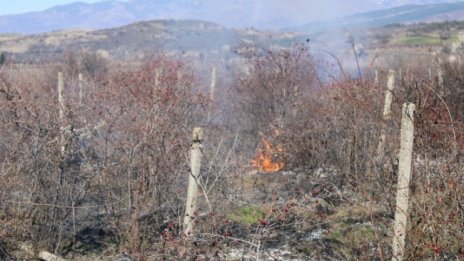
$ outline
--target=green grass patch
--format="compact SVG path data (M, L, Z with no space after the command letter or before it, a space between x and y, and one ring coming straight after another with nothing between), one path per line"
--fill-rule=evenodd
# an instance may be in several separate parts
M442 42L440 38L439 37L429 36L408 36L398 40L398 43L404 45L440 45Z
M265 213L260 207L256 206L249 205L245 205L240 207L233 212L233 213L229 215L229 219L232 221L245 225L253 225L257 224L260 220L265 218L266 214Z
M334 240L341 241L342 241L342 240L344 236L342 231L338 230L337 230L335 231L334 231L329 234L329 238Z
M350 225L344 222L341 222L335 226L331 232L327 237L331 239L340 241L346 244L359 244L363 242L367 242L373 240L375 237L375 233L372 226L367 224L363 225Z

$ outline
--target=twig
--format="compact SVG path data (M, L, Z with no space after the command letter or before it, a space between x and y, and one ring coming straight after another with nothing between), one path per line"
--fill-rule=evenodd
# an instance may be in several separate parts
M207 191L208 194L213 188L216 183L222 175L223 172L230 159L232 153L235 149L236 144L238 139L238 132L235 137L234 142L231 149L229 151L226 158L224 163L221 169L208 190Z
M95 208L104 207L110 205L114 205L121 204L121 202L115 202L107 204L99 205L79 206L71 206L59 205L43 203L25 202L5 201L5 203L15 204L24 205L38 206L45 207L59 208L66 209L82 209Z
M437 93L436 92L437 97L441 100L445 107L448 113L448 115L450 119L451 128L453 133L454 142L453 144L455 152L455 156L458 150L457 147L457 138L455 129L454 124L453 118L450 110L448 106L442 97Z

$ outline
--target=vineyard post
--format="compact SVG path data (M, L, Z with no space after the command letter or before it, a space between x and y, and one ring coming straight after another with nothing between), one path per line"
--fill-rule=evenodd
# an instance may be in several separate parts
M400 261L404 260L405 248L406 230L407 226L409 198L409 184L411 177L411 169L414 135L414 117L415 105L411 103L403 103L401 124L399 162L398 179L397 189L396 204L393 243L393 254L392 261Z
M194 128L193 133L191 149L190 154L190 170L188 184L186 206L183 224L184 234L189 237L192 233L194 221L196 215L198 186L197 181L200 173L201 165L202 148L203 132L203 128Z
M387 85L387 89L385 95L385 99L382 118L383 116L383 125L381 131L378 148L377 149L377 159L380 163L383 160L385 152L385 147L387 127L387 122L390 120L391 116L391 107L393 99L393 91L395 87L395 79L396 74L394 70L389 70L388 80Z
M437 71L438 77L438 94L443 97L444 93L444 87L443 70L441 66L440 66Z
M60 130L60 150L62 158L64 156L65 148L65 114L64 93L64 76L62 72L58 72L58 81L57 85L59 109Z
M79 97L79 106L82 106L83 102L84 94L84 80L83 75L84 74L80 73L78 75L78 81Z
M161 69L159 68L158 67L155 71L155 77L153 87L153 97L156 97L156 92L158 91L160 84L161 73Z
M210 98L208 111L207 122L208 123L210 122L212 107L213 102L214 100L216 84L216 75L217 71L216 67L213 67L212 70L211 75L210 92Z

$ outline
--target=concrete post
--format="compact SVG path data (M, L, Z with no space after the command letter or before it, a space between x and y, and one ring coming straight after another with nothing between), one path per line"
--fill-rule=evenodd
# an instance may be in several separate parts
M393 246L392 245L393 253L392 261L401 261L404 259L407 222L408 216L409 194L409 184L411 177L411 168L414 137L414 117L415 105L411 103L404 103L402 110L401 131L400 138L401 144L399 156L399 165L397 190L396 205L394 229Z
M155 71L155 76L153 88L153 98L155 98L156 97L156 93L160 85L160 80L161 74L162 72L160 68L157 68Z
M78 80L79 96L79 106L81 107L83 103L84 93L84 80L83 75L84 74L80 73L78 75Z
M192 144L190 154L190 173L188 183L187 198L186 203L186 207L183 224L184 235L189 236L192 234L193 226L195 217L195 213L197 209L197 197L198 189L197 178L199 177L201 166L202 147L203 133L203 128L194 128L193 133Z
M440 66L437 71L438 77L438 89L439 87L438 92L441 97L445 96L444 95L444 85L443 70Z
M59 114L60 128L60 148L61 156L64 156L65 150L65 114L64 93L64 76L62 72L59 72L58 75L57 91L58 91Z
M387 121L389 121L391 117L391 107L393 99L393 91L395 87L395 82L396 74L394 70L390 70L389 73L387 85L387 89L386 91L383 112L382 117L383 115L383 127L382 127L380 136L379 143L377 150L377 157L379 161L382 161L384 156L385 150L386 135Z
M210 100L207 119L208 124L210 121L212 109L212 105L214 100L215 95L216 81L216 74L217 70L215 66L214 68L213 66L211 74L210 92Z

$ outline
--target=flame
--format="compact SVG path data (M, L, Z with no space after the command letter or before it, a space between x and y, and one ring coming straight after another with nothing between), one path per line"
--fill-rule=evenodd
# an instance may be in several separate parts
M282 161L278 162L274 162L273 159L277 154L277 156L283 153L283 149L282 146L272 147L270 143L265 139L263 138L261 142L262 145L255 157L252 161L252 164L255 169L259 171L270 172L277 172L281 170L285 165Z

